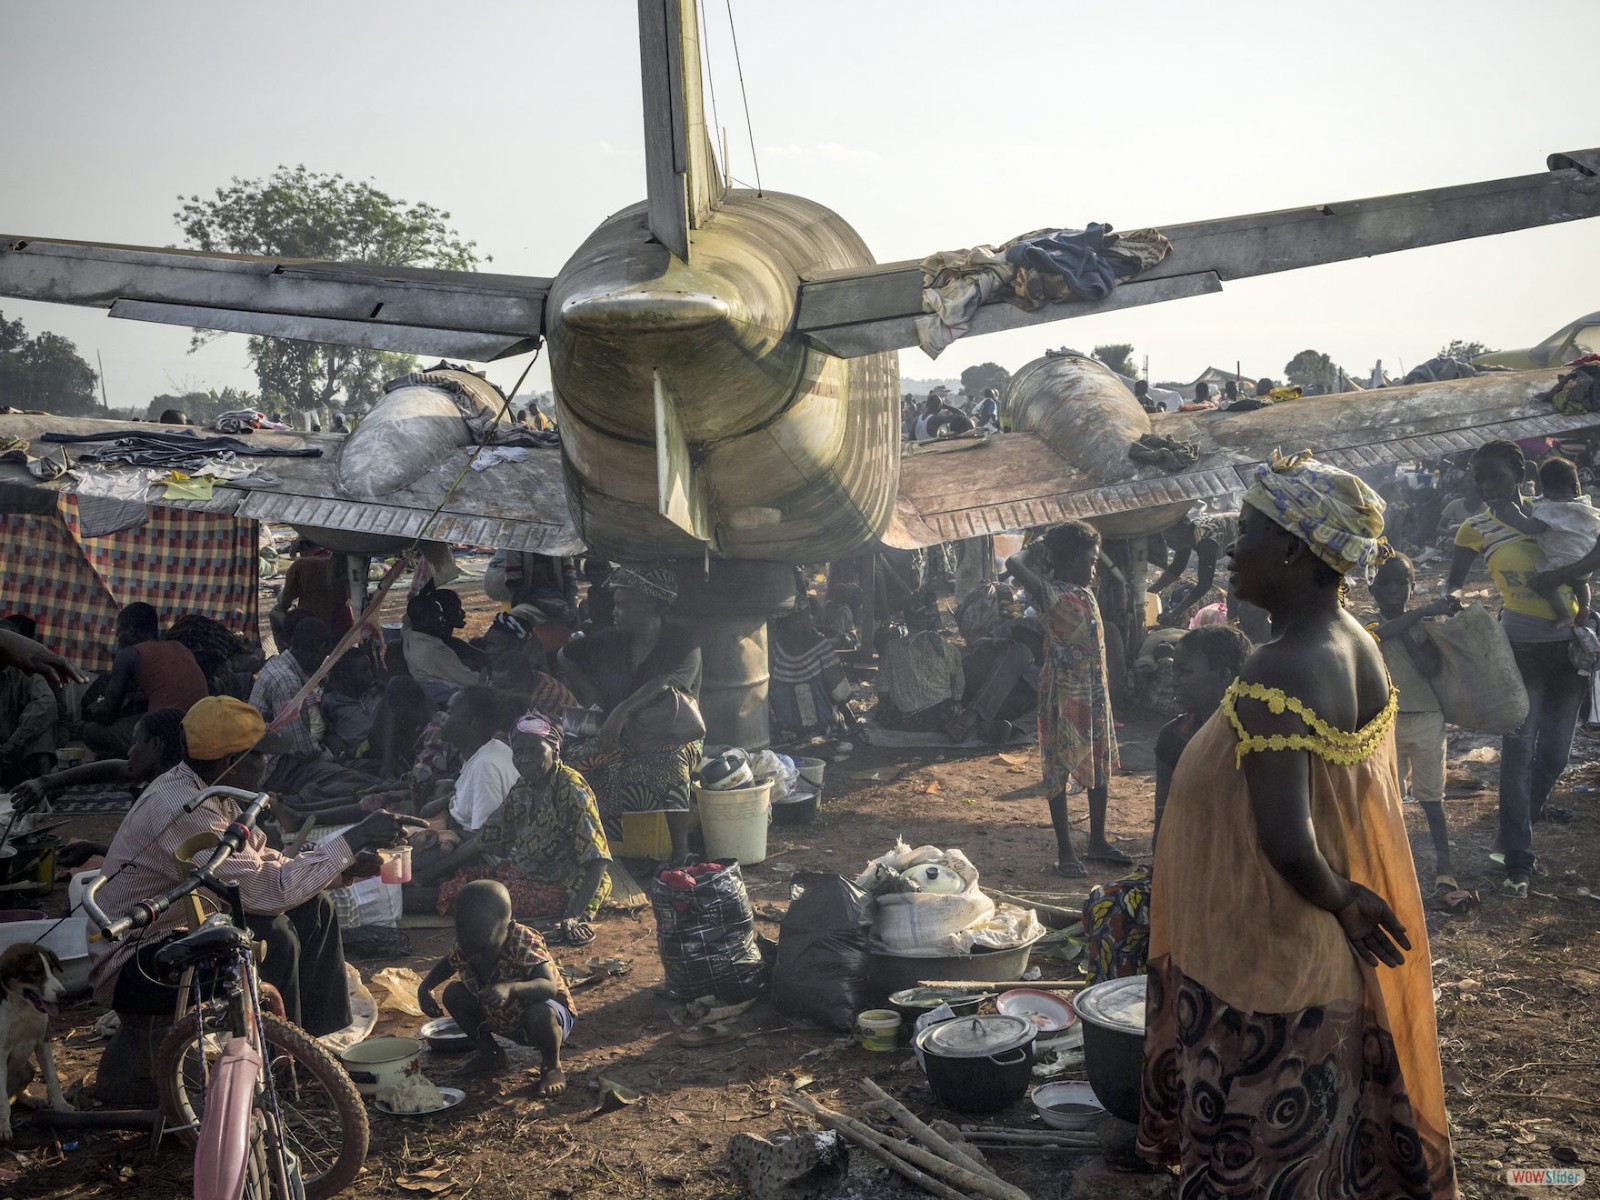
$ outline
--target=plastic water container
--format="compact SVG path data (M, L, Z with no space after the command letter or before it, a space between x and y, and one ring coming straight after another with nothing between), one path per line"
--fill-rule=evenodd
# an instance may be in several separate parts
M1154 628L1159 626L1162 609L1162 601L1158 594L1150 592L1145 592L1145 628Z
M623 812L620 816L622 840L609 848L618 857L667 861L671 856L671 839L665 813L661 811Z
M772 813L770 800L771 780L746 788L711 791L694 786L707 858L713 860L736 858L743 865L762 863L767 855L767 835Z
M898 1012L886 1009L865 1010L858 1014L856 1028L859 1043L864 1050L875 1052L891 1052L897 1049L903 1019Z
M801 778L814 786L811 790L821 793L824 783L825 771L827 764L826 759L801 757L794 760Z

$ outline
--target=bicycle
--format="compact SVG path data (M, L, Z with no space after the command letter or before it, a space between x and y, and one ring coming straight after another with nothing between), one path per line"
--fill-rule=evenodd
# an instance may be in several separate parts
M172 906L204 887L224 901L229 911L205 918L196 929L163 945L153 957L164 978L180 977L189 1003L155 1052L156 1080L164 1119L195 1146L194 1197L198 1200L326 1200L353 1182L365 1160L369 1138L367 1114L354 1084L339 1062L308 1033L265 1008L253 936L247 927L237 885L217 879L216 870L244 846L268 795L217 785L202 792L195 803L219 795L247 805L219 836L212 858L166 895L145 899L114 921L95 902L104 879L93 880L83 896L83 908L104 937L113 940L149 926Z

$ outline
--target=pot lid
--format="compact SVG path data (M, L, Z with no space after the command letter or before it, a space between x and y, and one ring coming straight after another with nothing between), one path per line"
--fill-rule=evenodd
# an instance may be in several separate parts
M1147 978L1141 975L1110 980L1092 986L1079 993L1074 1002L1074 1007L1080 1019L1107 1028L1143 1037L1145 1031L1145 1013Z
M978 1058L1004 1053L1033 1041L1037 1028L1026 1018L1002 1015L985 1015L956 1018L933 1025L923 1034L924 1050L947 1057Z

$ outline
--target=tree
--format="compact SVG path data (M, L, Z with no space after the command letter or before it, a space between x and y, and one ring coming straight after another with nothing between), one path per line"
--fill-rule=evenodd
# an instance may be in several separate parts
M1130 344L1110 344L1094 346L1093 356L1113 371L1127 378L1137 378L1137 369L1133 359L1134 347Z
M23 409L37 409L68 416L99 412L99 406L96 394L97 374L79 354L74 343L58 334L45 331L30 339L21 320L7 321L0 315L0 403Z
M1460 339L1455 339L1440 349L1436 357L1466 362L1478 355L1492 352L1492 348L1479 341L1464 341Z
M1284 371L1288 383L1300 386L1308 391L1321 388L1329 392L1338 392L1344 390L1344 381L1348 376L1327 354L1309 349L1297 353L1286 365Z
M1003 390L1010 377L1010 373L1007 369L991 361L966 368L960 376L961 389L968 397L978 397L988 388Z
M368 183L280 165L269 178L233 181L209 199L179 197L182 207L174 215L191 247L204 251L465 270L475 270L480 260L474 242L464 241L448 224L451 215L428 204L397 200ZM252 336L248 347L265 405L303 410L338 406L341 401L364 407L381 395L384 378L414 369L412 357L356 348ZM195 348L219 335L197 331Z

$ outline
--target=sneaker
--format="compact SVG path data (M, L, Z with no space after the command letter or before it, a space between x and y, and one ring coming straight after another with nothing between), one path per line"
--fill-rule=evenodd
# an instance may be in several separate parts
M1527 899L1529 894L1529 884L1527 880L1515 880L1509 877L1502 881L1501 894L1509 898Z
M1488 856L1491 862L1504 866L1505 856L1503 852L1497 850L1491 852Z

